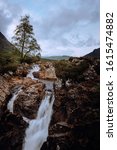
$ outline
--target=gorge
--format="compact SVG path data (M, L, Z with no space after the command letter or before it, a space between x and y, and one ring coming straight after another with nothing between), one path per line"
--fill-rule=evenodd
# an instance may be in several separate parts
M51 86L47 86L46 83L46 79L45 81L45 86L48 90L45 91L45 94L43 99L37 112L37 117L34 119L29 121L29 119L24 116L22 116L24 120L25 121L29 123L29 127L26 129L25 136L26 136L24 141L23 150L40 150L44 142L46 142L48 135L48 130L51 119L52 112L52 108L54 100L53 82L51 81L50 80ZM9 101L7 107L8 110L13 113L14 102L19 93L22 91L20 86L20 88L16 89L16 90L13 94L12 98ZM39 65L35 65L37 64L33 65L31 69L30 68L28 75L27 73L27 78L31 78L33 80L39 80L33 76L33 72L38 72L40 68L39 69ZM42 81L43 83L43 80Z
M82 76L80 75L76 83L70 79L69 81L66 81L66 87L64 87L58 82L60 79L55 80L55 71L57 76L61 73L61 75L68 73L54 70L56 67L55 62L39 62L35 64L27 65L29 64L20 65L16 71L13 75L5 74L2 76L0 76L0 85L1 95L0 106L1 110L0 117L0 149L2 150L6 149L7 150L48 150L69 150L73 149L86 150L92 149L97 150L99 149L99 77L98 66L99 62L98 59L76 58L71 59L65 62L70 65L70 69L72 69L71 64L80 65L86 61L86 70L83 71ZM51 76L49 72L50 72L51 70Z

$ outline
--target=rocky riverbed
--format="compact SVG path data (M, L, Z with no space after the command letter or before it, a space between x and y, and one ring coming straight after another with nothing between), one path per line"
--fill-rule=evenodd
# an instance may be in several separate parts
M99 133L100 129L99 127L100 121L99 115L100 109L99 111L100 102L99 97L100 93L99 88L99 74L95 72L94 68L97 66L93 64L93 67L90 66L89 68L83 75L85 79L81 82L77 83L71 83L67 86L65 88L57 86L57 79L53 65L50 63L39 64L41 65L40 71L34 72L33 71L33 75L38 79L33 80L27 76L28 70L30 70L31 66L26 64L24 66L20 66L14 74L8 75L0 76L0 90L1 94L0 99L0 150L22 150L22 147L25 135L25 131L29 124L24 120L22 116L23 116L29 119L33 119L36 118L37 111L39 107L47 89L45 83L41 81L41 79L45 80L49 80L48 85L49 87L49 81L53 81L56 86L54 87L55 99L53 106L53 113L50 124L49 129L49 135L47 140L42 146L41 150L73 150L71 149L78 150L99 150ZM7 106L8 102L11 98L18 87L21 87L22 91L19 93L14 102L13 113L7 110Z

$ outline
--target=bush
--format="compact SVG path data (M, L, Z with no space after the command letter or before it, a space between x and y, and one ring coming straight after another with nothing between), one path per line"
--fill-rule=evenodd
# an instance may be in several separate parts
M34 63L40 60L40 57L38 56L26 56L24 60L23 61L24 62L29 64ZM22 62L22 61L21 61L21 62Z
M9 51L1 51L0 54L0 73L6 73L10 71L14 71L13 72L17 69L17 67L20 61L20 58L17 50L11 50Z
M89 65L88 61L84 59L85 60L81 60L80 63L77 64L77 63L65 60L59 61L58 60L55 64L55 68L56 74L58 78L62 79L62 82L65 87L65 83L67 80L71 80L73 82L79 82L79 80L83 80L82 81L84 80L82 75L85 70L88 69Z

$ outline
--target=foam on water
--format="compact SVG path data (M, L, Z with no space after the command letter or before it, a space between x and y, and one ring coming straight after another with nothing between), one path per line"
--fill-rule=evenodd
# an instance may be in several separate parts
M33 75L33 72L38 72L40 69L39 65L36 64L32 66L32 70L31 68L30 70L26 77L30 77L31 79L35 79Z
M40 150L43 144L47 139L48 135L48 130L51 119L52 114L52 110L54 99L54 95L52 91L53 91L53 83L52 81L40 80L38 81L42 81L46 86L46 90L45 95L41 103L37 112L37 117L35 119L31 120L23 116L22 115L24 122L25 120L28 124L29 122L29 127L26 129L24 141L23 146L23 150ZM8 110L13 113L13 106L16 99L18 95L22 90L21 88L18 88L9 101L9 102L7 106ZM33 65L31 70L30 68L28 75L27 73L27 77L29 77L34 80L38 80L33 76L33 72L36 72L40 70L39 65Z
M47 140L48 134L48 130L51 119L52 112L52 108L54 100L54 95L52 96L51 94L53 93L46 91L46 94L44 99L43 99L41 104L37 113L37 115L36 119L30 121L29 126L26 131L25 142L24 140L23 150L40 150L40 149L45 141ZM52 98L51 101L50 103L50 98Z
M7 109L11 112L13 113L13 109L14 103L19 93L22 91L20 87L16 92L14 92L12 97L9 101L7 105Z

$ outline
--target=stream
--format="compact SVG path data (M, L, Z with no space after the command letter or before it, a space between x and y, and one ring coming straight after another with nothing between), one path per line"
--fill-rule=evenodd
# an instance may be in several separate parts
M54 101L54 96L53 83L55 82L51 81L38 79L33 76L33 72L36 72L40 70L40 69L39 65L33 65L31 69L30 68L28 75L27 73L27 77L29 77L34 80L38 80L44 83L45 85L45 94L44 98L43 98L39 108L38 107L37 115L35 119L30 120L27 118L23 116L24 121L28 122L29 124L29 125L25 132L25 136L23 146L23 150L40 150L43 144L43 143L47 141L48 134L48 130L51 119L52 114L53 110L52 109ZM15 91L12 97L7 105L7 109L11 112L13 113L13 108L14 102L16 99L18 95L22 90L21 88L22 87L18 88L16 92Z

